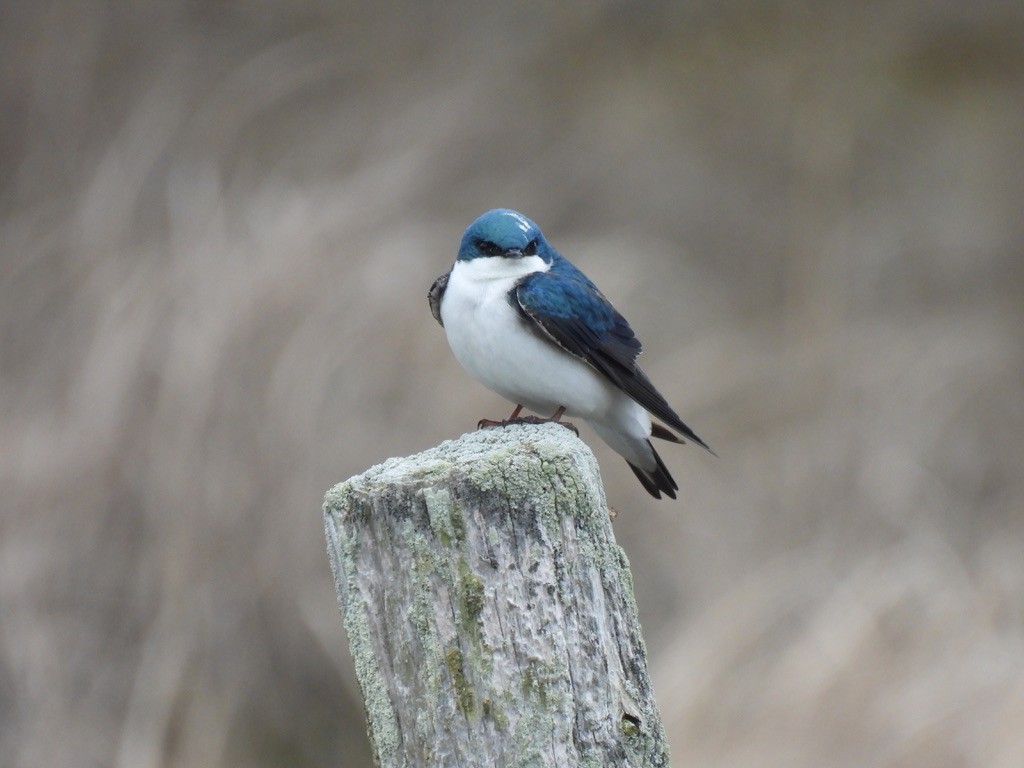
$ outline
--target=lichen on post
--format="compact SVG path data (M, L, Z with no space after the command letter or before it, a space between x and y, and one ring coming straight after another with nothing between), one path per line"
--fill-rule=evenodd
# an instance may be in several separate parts
M342 614L365 704L372 749L381 768L441 766L668 766L667 745L649 678L627 558L615 542L596 461L587 446L560 425L546 424L477 431L409 458L391 459L333 488L324 499L325 531Z

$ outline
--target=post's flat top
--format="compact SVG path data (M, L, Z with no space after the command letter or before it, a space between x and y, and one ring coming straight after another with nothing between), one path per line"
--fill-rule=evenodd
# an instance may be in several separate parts
M470 432L411 456L390 458L335 486L325 496L325 507L338 509L344 505L344 497L353 492L364 492L382 485L429 484L432 479L441 480L457 470L472 476L475 484L485 487L491 483L501 482L506 485L518 478L524 481L524 494L537 479L535 469L550 466L552 472L557 472L567 461L576 464L580 474L588 480L593 479L601 496L603 491L596 459L588 446L567 428L555 423L519 424ZM528 476L519 476L518 470L526 472ZM529 468L523 464L524 457L530 464Z

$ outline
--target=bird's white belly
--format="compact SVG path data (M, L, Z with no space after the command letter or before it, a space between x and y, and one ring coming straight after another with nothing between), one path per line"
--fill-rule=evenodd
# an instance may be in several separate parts
M548 416L560 407L565 407L568 414L603 421L622 394L603 379L588 365L544 339L526 325L518 310L509 303L507 295L521 275L482 280L473 280L459 268L472 265L457 264L452 273L441 308L442 317L450 346L461 365L476 379L493 391L542 415Z

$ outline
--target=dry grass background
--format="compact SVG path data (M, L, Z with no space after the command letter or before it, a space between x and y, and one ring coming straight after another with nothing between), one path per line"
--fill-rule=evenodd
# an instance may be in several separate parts
M1024 14L1019 2L756 2L535 4L259 2L11 2L0 9L0 432L0 764L12 766L367 766L371 760L322 540L319 504L327 487L387 457L419 451L508 408L460 371L426 307L425 289L451 262L462 228L489 206L522 209L618 303L645 341L647 371L722 459L668 446L664 456L683 487L681 501L654 503L592 432L622 543L632 560L655 679L677 765L1015 768L1024 764Z

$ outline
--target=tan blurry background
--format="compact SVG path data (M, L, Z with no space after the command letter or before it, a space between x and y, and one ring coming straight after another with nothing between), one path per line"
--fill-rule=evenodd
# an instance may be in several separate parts
M677 765L1020 768L1024 759L1024 9L1019 2L752 2L547 4L259 2L10 2L0 10L0 764L12 766L369 766L361 708L324 551L319 505L326 488L388 457L421 451L509 408L459 370L425 304L429 282L450 266L463 227L489 207L521 209L615 301L645 342L644 365L660 389L722 458L668 445L662 453L683 489L679 502L651 501L618 458L583 429L600 460L620 542L630 557L657 690Z

